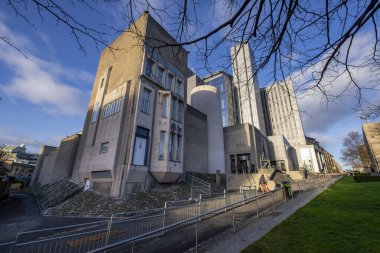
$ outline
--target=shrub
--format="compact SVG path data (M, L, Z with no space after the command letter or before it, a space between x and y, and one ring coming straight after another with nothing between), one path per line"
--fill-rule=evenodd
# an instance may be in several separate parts
M376 176L362 175L357 175L353 176L353 177L356 182L376 182L380 181L380 176Z

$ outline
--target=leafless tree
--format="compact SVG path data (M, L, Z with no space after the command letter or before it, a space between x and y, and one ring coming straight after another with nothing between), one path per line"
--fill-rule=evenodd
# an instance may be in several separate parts
M343 141L343 147L341 151L341 160L346 164L344 165L350 166L354 169L362 167L362 164L359 153L359 146L364 143L363 142L363 138L358 132L354 131L347 134Z
M377 74L379 70L378 24L380 3L376 0L327 0L323 1L301 0L222 0L203 1L195 0L165 0L158 6L151 0L127 0L120 11L127 26L132 24L141 13L147 10L177 39L176 44L159 40L156 49L181 46L196 52L198 59L204 63L196 69L229 69L231 61L229 53L221 54L233 45L242 41L248 41L255 55L256 61L255 73L265 70L270 73L272 82L278 82L289 79L297 80L302 76L306 76L302 82L296 82L296 94L308 91L318 92L323 98L323 102L330 102L347 95L354 97L353 108L357 109L369 102L365 98L367 90L378 90L378 80L364 86L355 75L358 69L366 68L370 73ZM86 55L86 47L83 43L83 38L92 40L98 48L107 47L115 32L125 32L111 25L104 24L94 27L80 21L62 4L52 0L6 0L8 8L34 29L38 29L28 18L30 13L37 14L43 19L48 16L55 18L57 22L66 26L82 52ZM354 57L353 46L363 31L372 34L371 49L361 53L360 61ZM91 11L98 12L97 2L90 0L71 0L71 5L79 4ZM206 26L221 9L225 16L216 26ZM334 91L337 80L343 77L348 77L345 86ZM2 41L13 47L13 43L4 36L0 35ZM118 0L103 0L108 3L118 2ZM143 38L147 40L158 40L154 38ZM205 16L204 9L209 10ZM379 108L376 103L374 108Z

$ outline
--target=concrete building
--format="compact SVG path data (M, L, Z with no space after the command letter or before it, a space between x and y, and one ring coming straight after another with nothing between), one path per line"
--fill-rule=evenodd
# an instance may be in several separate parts
M186 101L187 58L188 52L181 47L164 47L159 50L153 49L165 42L169 43L176 43L175 39L146 12L125 32L120 35L110 46L114 48L120 48L124 50L114 50L104 49L101 55L83 131L83 140L80 145L79 152L81 159L77 160L74 174L82 181L90 182L94 190L115 196L120 196L134 192L146 190L156 183L175 183L183 175L183 156L184 106Z
M366 145L367 144L363 144L359 146L359 154L362 164L363 168L363 172L370 172L371 170L372 165L371 163L371 159L368 152Z
M79 145L81 137L81 133L75 133L61 140L59 148L48 146L43 146L40 151L40 158L37 164L35 172L32 179L32 184L38 183L42 185L53 183L66 178L71 178L73 173L75 163Z
M323 156L325 161L326 167L327 174L328 173L344 173L341 167L335 160L331 154L323 148L322 147L323 151Z
M293 171L294 169L294 163L292 157L292 156L294 152L293 148L284 136L280 135L275 135L273 136L268 136L268 143L271 165L274 167L283 171Z
M195 88L191 91L191 106L202 112L207 115L208 155L208 173L215 174L218 169L220 173L225 174L225 164L223 159L224 155L224 144L223 133L220 98L219 90L216 87L208 85L202 85Z
M238 105L240 123L249 123L261 131L266 136L266 132L264 116L261 99L259 85L257 77L254 57L249 45L248 42L243 42L238 44L231 48L231 52L233 72L233 81L234 85L237 89Z
M369 157L371 161L371 170L374 172L380 172L380 122L375 122L377 123L369 123L362 125L364 143L365 143Z
M208 165L209 167L208 158L208 126L207 115L187 104L185 114L184 147L184 170L187 172L208 173Z
M35 169L36 164L38 159L38 154L28 153L26 150L25 144L21 144L18 146L4 146L0 148L0 164L10 172L10 176L23 180L28 184L32 178L32 175Z
M191 104L191 95L190 97L191 92L194 88L198 86L203 85L205 84L201 78L194 73L189 69L188 70L187 87L186 86L187 94L186 98L187 96L186 104Z
M233 126L239 123L239 119L237 111L237 102L235 94L237 92L235 87L232 82L232 76L222 71L217 71L207 76L203 77L204 84L213 86L219 89L221 109L223 127Z
M263 108L265 116L266 130L268 135L283 135L289 142L293 146L299 146L306 145L305 135L294 90L293 85L291 81L287 81L285 82L277 83L261 89L261 95L263 103Z

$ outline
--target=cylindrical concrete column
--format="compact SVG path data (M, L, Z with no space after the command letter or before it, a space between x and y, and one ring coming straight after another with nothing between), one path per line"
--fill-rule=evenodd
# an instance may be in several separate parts
M208 143L208 173L215 173L218 169L223 175L225 172L224 145L223 131L221 109L220 96L217 88L213 86L207 85L202 85L195 88L191 91L191 105L200 111L207 115Z

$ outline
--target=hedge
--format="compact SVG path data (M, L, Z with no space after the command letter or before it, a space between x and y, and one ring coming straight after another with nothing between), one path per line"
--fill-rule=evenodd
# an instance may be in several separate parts
M358 176L353 176L354 180L357 182L375 182L380 181L380 176L373 176L362 175Z

